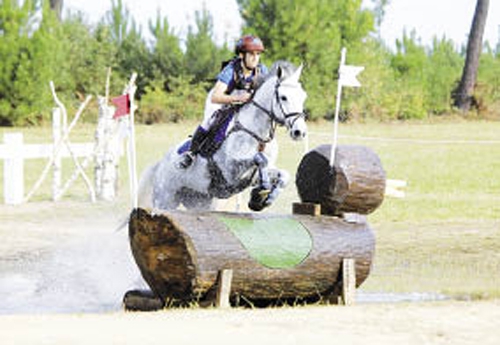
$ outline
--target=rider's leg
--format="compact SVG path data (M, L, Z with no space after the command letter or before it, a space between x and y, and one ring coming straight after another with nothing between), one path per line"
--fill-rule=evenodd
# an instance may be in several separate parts
M203 120L201 124L196 130L192 137L191 146L190 150L185 152L182 156L180 161L178 164L179 168L185 169L192 165L196 157L197 152L201 144L204 140L208 130L211 126L213 121L213 115L215 111L221 108L221 104L216 104L211 102L211 97L213 90L208 93L205 103L204 116Z
M191 142L190 149L183 154L178 164L180 168L185 169L192 165L200 148L201 145L206 138L207 132L202 126L198 126L192 137Z

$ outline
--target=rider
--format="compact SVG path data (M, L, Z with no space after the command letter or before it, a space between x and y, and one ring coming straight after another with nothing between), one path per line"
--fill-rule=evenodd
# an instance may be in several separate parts
M196 130L192 137L190 149L183 154L178 164L180 168L186 169L192 164L205 138L211 123L213 111L208 109L215 104L218 108L234 104L240 104L248 102L251 98L254 87L253 83L256 77L260 74L267 74L268 70L266 66L260 63L260 55L265 49L261 39L252 35L245 35L238 40L235 49L236 57L228 62L219 74L215 85L208 97L204 121Z

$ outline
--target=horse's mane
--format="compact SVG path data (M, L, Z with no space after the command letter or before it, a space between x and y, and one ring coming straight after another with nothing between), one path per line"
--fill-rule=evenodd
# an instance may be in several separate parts
M281 80L285 79L296 71L297 67L291 63L285 60L278 60L273 63L270 69L268 74L263 75L261 74L256 78L254 88L255 86L255 90L259 89L269 78L276 76Z

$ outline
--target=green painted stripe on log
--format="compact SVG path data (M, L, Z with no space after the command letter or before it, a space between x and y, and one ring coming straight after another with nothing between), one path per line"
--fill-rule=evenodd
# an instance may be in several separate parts
M312 249L312 239L308 230L299 222L293 219L287 218L277 218L253 219L219 216L219 220L224 223L231 232L240 240L242 244L248 251L251 257L263 265L270 268L291 268L303 262L309 255Z

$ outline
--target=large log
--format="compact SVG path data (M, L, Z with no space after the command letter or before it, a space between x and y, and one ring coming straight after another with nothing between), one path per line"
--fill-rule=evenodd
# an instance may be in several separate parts
M286 216L211 212L196 213L179 211L162 212L154 215L144 209L135 209L130 216L129 233L132 252L144 278L154 293L168 303L173 300L188 302L210 300L214 293L219 272L229 268L233 273L230 296L232 301L237 299L255 301L286 299L313 301L322 298L331 300L341 293L341 266L344 258L355 259L356 283L358 287L367 277L371 267L375 243L374 234L366 222L350 223L335 217L295 215Z
M335 157L334 167L332 170L329 164L331 149L331 145L321 145L307 153L302 159L296 174L296 186L301 202L321 204L321 214L338 216L347 213L368 214L376 210L382 203L384 196L386 181L385 172L377 155L370 149L364 146L354 145L343 145L337 146Z

